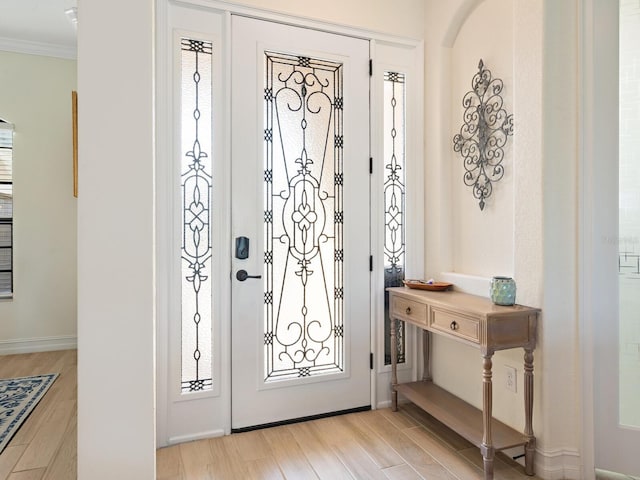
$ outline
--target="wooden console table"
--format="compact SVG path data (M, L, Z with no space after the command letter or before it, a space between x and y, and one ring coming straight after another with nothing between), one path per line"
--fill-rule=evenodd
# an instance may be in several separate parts
M401 320L416 326L423 330L424 375L422 381L401 384L397 384L397 350L391 347L392 385L392 410L397 411L398 392L415 404L480 448L483 457L485 480L493 479L494 455L496 451L523 445L525 449L525 470L528 475L534 475L535 438L532 427L533 387L533 352L536 342L536 331L539 309L519 305L499 307L486 298L453 291L437 292L397 287L388 289L390 296L391 346L396 345L397 320ZM457 341L479 348L483 359L483 409L479 410L431 382L429 339L430 334L442 335ZM513 348L524 348L524 383L525 425L523 434L492 418L492 357L495 351Z

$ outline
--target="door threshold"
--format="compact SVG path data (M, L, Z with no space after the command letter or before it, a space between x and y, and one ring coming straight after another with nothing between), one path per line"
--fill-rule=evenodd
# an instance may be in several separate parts
M238 428L232 428L230 433L241 433L261 429L274 427L309 421L335 416L348 414L372 410L370 405L337 411L314 415L285 420L246 427Z

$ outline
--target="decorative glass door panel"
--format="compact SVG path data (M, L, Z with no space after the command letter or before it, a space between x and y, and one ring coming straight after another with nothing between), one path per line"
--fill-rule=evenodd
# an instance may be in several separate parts
M344 368L343 285L342 191L343 187L342 64L313 58L265 51L265 172L264 179L265 201L265 332L265 379L269 381L342 372Z
M212 43L195 39L181 38L181 89L182 133L181 137L182 243L181 251L182 263L181 279L182 293L182 394L212 389L212 262L211 225L212 171L211 144L212 74Z
M384 152L385 164L384 187L385 227L384 256L384 288L402 286L405 278L405 226L405 139L405 74L398 72L384 72ZM389 294L385 291L385 364L391 364L390 326L389 307ZM397 341L396 346L398 363L404 363L406 359L405 338L405 327L404 322L396 322L397 327L396 336Z
M232 429L237 429L370 405L369 174L368 41L234 16L232 20L232 236L248 238L249 255L233 258L234 278L232 286Z

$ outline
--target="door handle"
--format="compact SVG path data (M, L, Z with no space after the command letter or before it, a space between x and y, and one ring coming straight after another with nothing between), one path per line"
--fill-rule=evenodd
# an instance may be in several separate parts
M243 270L238 270L236 274L236 279L240 281L244 281L249 278L257 279L261 279L261 275L249 275L246 270L242 269Z

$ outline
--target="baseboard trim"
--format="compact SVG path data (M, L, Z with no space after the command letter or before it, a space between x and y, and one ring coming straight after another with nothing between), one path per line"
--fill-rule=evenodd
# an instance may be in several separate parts
M537 449L535 460L535 470L536 476L546 480L579 480L583 478L581 457L579 451L564 449L548 450L548 451Z
M77 349L77 336L53 336L49 337L43 337L23 339L8 340L0 341L0 355L4 355L28 353L62 350L73 349Z
M225 433L223 429L216 429L214 430L206 431L194 434L173 436L168 438L168 445L173 445L187 442L192 441L224 436Z

